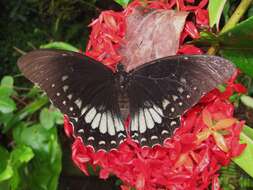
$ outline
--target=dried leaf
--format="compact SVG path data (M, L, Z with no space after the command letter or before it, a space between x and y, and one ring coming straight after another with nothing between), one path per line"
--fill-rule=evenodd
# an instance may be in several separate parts
M216 130L220 130L228 128L232 126L237 120L234 118L227 118L229 119L224 119L217 122L212 128L212 129Z
M202 117L204 124L208 126L208 127L212 127L213 124L212 119L211 113L206 109L204 111L203 109L202 116Z
M121 61L124 65L127 72L147 62L160 58L176 54L178 50L179 46L179 38L184 26L186 17L187 17L188 13L184 12L177 12L170 10L149 10L147 13L147 9L135 8L132 14L127 17L127 26L125 39L126 43L121 49L120 52L123 57L122 61Z
M217 132L213 132L212 134L215 140L216 144L222 151L227 152L228 152L228 148L226 142L224 138L221 134Z

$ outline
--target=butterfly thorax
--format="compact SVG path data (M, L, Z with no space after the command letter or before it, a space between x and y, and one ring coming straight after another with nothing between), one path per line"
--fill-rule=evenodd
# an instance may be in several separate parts
M122 64L118 64L117 67L117 72L115 74L115 82L117 87L119 87L119 92L120 90L123 94L125 92L129 83L129 76L125 70L124 71L124 66Z
M129 113L129 100L127 92L128 91L127 89L129 84L129 80L130 78L128 74L124 71L124 69L123 65L119 64L117 66L117 71L115 74L115 83L116 87L118 90L118 99L120 110L121 113L124 120L128 117Z

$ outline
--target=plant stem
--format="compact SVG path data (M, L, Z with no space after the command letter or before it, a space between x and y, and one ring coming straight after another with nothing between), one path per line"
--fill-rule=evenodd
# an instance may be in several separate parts
M234 12L228 21L225 25L220 32L220 34L224 33L233 28L240 20L251 4L252 2L252 0L241 0L241 1L239 5ZM211 46L208 50L207 54L211 55L215 55L217 53L219 46Z

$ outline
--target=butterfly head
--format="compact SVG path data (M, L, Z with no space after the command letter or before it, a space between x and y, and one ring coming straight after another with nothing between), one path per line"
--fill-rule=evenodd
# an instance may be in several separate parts
M115 75L116 75L115 77L115 81L117 85L120 89L121 91L126 89L127 87L128 82L128 78L129 78L127 73L125 72L124 67L122 64L118 64L117 67L117 71Z

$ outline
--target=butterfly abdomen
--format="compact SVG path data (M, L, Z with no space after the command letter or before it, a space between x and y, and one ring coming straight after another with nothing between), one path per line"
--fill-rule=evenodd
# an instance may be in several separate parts
M129 76L122 70L116 73L115 74L115 78L114 83L115 81L115 89L117 89L118 97L118 101L121 114L123 120L127 119L128 116L130 112L129 111L129 100L127 92L127 90L129 83Z

